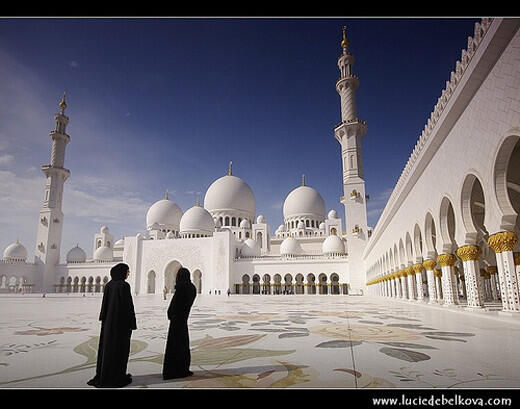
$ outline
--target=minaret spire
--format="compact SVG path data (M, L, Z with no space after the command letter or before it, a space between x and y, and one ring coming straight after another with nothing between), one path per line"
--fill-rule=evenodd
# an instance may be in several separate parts
M228 172L228 176L232 176L232 161L229 162Z
M50 163L41 167L46 179L43 204L41 209L37 233L35 255L35 263L41 267L41 279L38 285L44 291L51 291L54 285L56 265L59 263L63 221L62 207L64 183L70 175L70 171L64 167L65 163L65 150L70 138L66 131L69 119L65 114L66 105L65 98L64 92L58 105L61 111L54 115L55 127L49 134L52 142L51 148Z
M353 74L354 56L348 49L349 43L346 34L346 26L343 26L341 43L342 53L338 58L337 64L340 72L340 77L336 84L336 90L340 96L341 116L341 123L334 128L334 136L341 146L343 194L340 200L345 209L345 217L346 237L349 249L349 268L351 272L351 286L355 292L362 290L365 284L364 269L362 256L368 237L367 214L366 208L365 185L362 163L362 141L367 129L366 122L358 118L356 102L356 92L359 86L359 78Z
M167 200L169 200L168 191L168 189L166 189L165 195L164 199Z
M305 176L306 175L302 174L302 186L306 186L305 183Z

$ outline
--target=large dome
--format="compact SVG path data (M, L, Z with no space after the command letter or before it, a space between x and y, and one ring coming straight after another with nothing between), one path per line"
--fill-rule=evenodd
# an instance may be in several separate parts
M324 254L345 254L345 245L343 241L339 236L335 235L331 235L325 239L322 245L322 250Z
M100 247L95 251L93 256L94 260L99 261L112 261L113 259L113 251L110 247L102 246L104 247Z
M315 189L308 186L300 186L289 193L285 200L283 207L283 212L284 218L288 218L296 216L312 216L323 220L325 216L325 203L322 197Z
M69 251L66 256L66 259L67 263L82 263L86 261L86 254L83 249L78 246L80 245L77 245L77 246L69 250Z
M280 246L280 254L283 255L299 255L303 253L303 250L298 242L295 238L291 237L286 237L288 238L284 239Z
M4 250L3 257L6 260L21 261L25 261L27 257L27 251L25 247L17 240L15 240L17 241L11 244Z
M146 222L147 228L151 228L156 223L161 229L165 229L178 231L180 222L183 213L178 205L169 199L165 198L154 203L149 209L146 216Z
M182 217L180 221L180 233L193 233L204 234L209 235L213 233L215 229L215 224L213 219L211 215L205 208L198 206L194 206L186 211Z
M258 244L255 240L249 238L244 241L244 243L241 248L241 255L244 257L257 257L261 255L261 250Z
M232 175L227 175L218 179L210 185L206 193L204 201L204 206L208 211L231 210L236 210L247 213L253 218L256 211L256 199L249 185L241 179Z

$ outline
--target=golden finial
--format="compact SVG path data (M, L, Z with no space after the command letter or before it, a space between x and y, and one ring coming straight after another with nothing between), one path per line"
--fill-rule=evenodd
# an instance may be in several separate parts
M197 197L196 204L197 207L200 207L200 197Z
M169 200L168 191L168 189L166 189L165 195L164 199Z
M63 114L67 106L66 102L65 101L65 91L62 96L62 98L59 104L59 106L61 109L61 113Z
M231 176L232 176L232 161L229 162L228 175Z
M305 176L306 175L302 174L302 186L306 186L305 183Z
M343 38L341 43L341 47L344 49L346 49L348 47L349 43L346 37L346 26L343 26Z

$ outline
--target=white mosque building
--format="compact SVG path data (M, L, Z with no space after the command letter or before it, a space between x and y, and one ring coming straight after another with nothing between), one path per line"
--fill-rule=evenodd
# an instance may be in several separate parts
M329 211L317 189L307 186L303 175L301 185L289 192L283 206L283 221L273 234L263 216L257 212L255 195L247 182L234 175L231 162L227 174L214 181L205 194L203 206L199 203L184 212L167 195L152 205L146 215L147 231L115 241L108 228L103 226L93 239L92 259L79 246L68 251L65 264L59 263L63 215L61 209L63 186L70 173L64 166L65 148L70 139L66 132L65 99L60 102L61 112L55 115L56 129L50 133L52 141L51 164L41 167L47 178L39 220L34 262L28 262L26 248L17 241L8 246L0 263L0 291L101 292L113 265L121 260L130 266L132 288L137 295L171 291L178 270L182 265L190 270L200 294L225 294L229 288L233 294L366 294L412 302L478 310L498 307L506 314L520 314L520 120L520 18L483 18L476 26L430 116L375 227L368 227L361 144L367 129L366 122L358 118L356 100L359 78L353 74L354 57L349 51L344 29L338 63L340 77L336 83L341 105L341 123L334 128L334 135L341 148L344 219L333 210Z
M343 194L341 201L345 208L345 222L333 209L327 212L324 200L316 189L307 185L303 175L301 185L288 192L283 207L283 223L272 233L263 215L257 213L256 200L252 189L243 179L233 174L231 162L227 174L212 182L205 195L203 205L198 202L184 212L168 195L151 206L146 215L146 232L114 240L108 227L103 226L93 238L92 258L88 257L85 250L77 246L67 251L65 264L60 263L60 251L63 222L62 204L63 186L71 171L64 168L66 144L71 140L66 130L69 119L65 114L66 104L64 95L59 105L61 111L55 115L56 128L50 132L52 143L50 164L41 166L46 178L44 199L39 218L34 262L27 261L27 249L17 241L7 247L0 262L0 292L102 292L112 266L118 262L127 262L132 273L129 280L135 294L154 294L173 291L176 273L181 266L188 268L200 294L224 295L228 290L235 294L357 294L363 293L366 279L362 261L362 253L371 231L367 224L365 188L362 167L361 141L366 131L366 123L357 117L355 92L359 85L359 79L353 73L354 56L349 52L344 28L338 65L341 74L336 86L341 102L341 123L334 128L334 135L340 144L343 167Z

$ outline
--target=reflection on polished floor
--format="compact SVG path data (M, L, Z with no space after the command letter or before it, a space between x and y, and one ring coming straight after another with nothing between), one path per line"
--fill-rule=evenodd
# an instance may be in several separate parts
M133 376L133 383L126 388L514 388L520 387L520 317L495 311L474 311L461 307L432 306L410 301L392 300L366 296L316 296L198 295L189 319L193 377L164 382L161 376L162 362L168 325L166 314L169 300L163 300L162 295L134 296L138 329L132 334L132 346L128 370ZM0 297L0 388L90 388L85 384L94 374L100 324L97 320L102 295L51 294L44 298L37 294L24 295L5 295Z

